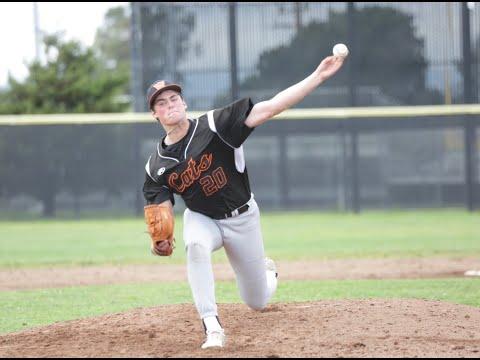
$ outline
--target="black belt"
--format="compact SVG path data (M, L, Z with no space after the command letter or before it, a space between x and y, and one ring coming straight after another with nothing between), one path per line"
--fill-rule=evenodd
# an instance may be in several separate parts
M219 220L224 219L231 217L233 217L244 213L249 209L249 205L247 204L246 204L242 206L229 213L218 215L213 216L213 219Z

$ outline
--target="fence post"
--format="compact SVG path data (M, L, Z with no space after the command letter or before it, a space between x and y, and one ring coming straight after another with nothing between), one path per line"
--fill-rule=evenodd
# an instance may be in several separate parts
M144 111L145 105L144 99L142 95L142 89L144 85L143 66L143 58L141 48L142 41L141 34L141 3L132 2L131 7L132 11L130 31L131 31L131 70L133 74L131 84L131 89L134 112L140 112ZM142 213L143 205L143 197L141 193L142 177L143 173L140 171L135 173L134 190L135 195L134 204L134 214L138 216ZM138 124L133 124L133 162L135 166L139 165L141 161L140 156L140 132ZM142 169L140 165L138 170Z
M289 193L290 182L289 181L289 168L288 164L287 141L287 136L283 128L278 138L279 140L279 169L278 169L280 197L280 207L286 209L290 208ZM289 124L284 124L287 126Z
M355 45L356 41L355 36L356 27L355 18L355 4L352 2L347 2L347 27L348 45L350 48L351 55L347 61L348 69L349 106L357 106L355 72ZM354 213L359 213L360 209L360 200L359 169L358 162L359 164L358 143L358 132L354 127L354 122L349 121L351 130L349 131L351 138L351 160L350 164L351 168L350 170L351 178L350 184L351 188L351 197L352 209Z
M236 2L231 2L228 4L229 10L229 34L230 44L230 67L231 89L231 102L238 100L238 90L237 55L237 44L236 21L236 12L237 6Z
M352 209L354 213L360 213L360 204L359 167L359 161L358 138L358 131L352 121L351 125L350 123L351 128L350 132L352 141L351 142L351 176L352 198Z
M473 156L475 149L474 145L475 141L474 137L475 133L475 128L467 116L464 116L464 141L465 163L466 207L470 211L474 211L474 188L474 165ZM463 57L464 103L473 103L472 89L471 52L470 25L470 13L466 2L461 2L462 33Z

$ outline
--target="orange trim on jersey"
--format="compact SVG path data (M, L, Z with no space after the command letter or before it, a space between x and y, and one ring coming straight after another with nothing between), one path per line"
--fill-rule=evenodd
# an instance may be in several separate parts
M226 185L228 181L225 173L222 167L218 167L217 169L213 170L212 175L207 175L199 181L202 186L202 189L207 197L212 195L218 191Z
M222 167L219 167L213 171L212 174L213 177L217 186L219 189L224 187L227 183L227 178L225 173Z
M210 175L206 175L206 176L199 180L200 185L202 185L202 189L206 196L208 197L212 195L218 191L219 190L215 183L213 179Z
M169 185L173 188L180 193L182 193L196 181L200 178L201 174L209 169L213 162L213 156L211 153L202 155L199 164L192 158L188 161L187 168L179 174L175 172L169 175L168 180Z

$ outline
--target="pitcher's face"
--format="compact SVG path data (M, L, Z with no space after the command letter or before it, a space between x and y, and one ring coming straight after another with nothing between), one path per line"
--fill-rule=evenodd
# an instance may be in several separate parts
M157 96L153 104L153 108L152 113L153 117L159 120L162 125L168 126L172 126L176 125L187 117L186 114L187 105L179 93L173 90L165 90Z

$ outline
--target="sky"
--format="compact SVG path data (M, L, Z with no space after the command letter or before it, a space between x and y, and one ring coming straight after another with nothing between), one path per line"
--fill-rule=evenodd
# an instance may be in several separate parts
M23 80L27 74L26 62L31 62L35 57L34 2L2 2L0 6L0 88L6 86L8 73L18 80ZM64 40L78 40L86 46L92 46L96 30L103 24L104 16L109 8L119 6L129 6L127 2L37 2L39 29L48 33L53 33L59 31L65 31Z

